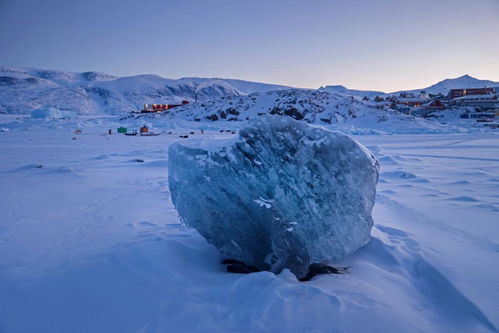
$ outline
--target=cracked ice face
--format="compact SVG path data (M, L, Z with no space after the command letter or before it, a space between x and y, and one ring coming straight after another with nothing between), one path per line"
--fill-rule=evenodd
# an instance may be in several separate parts
M169 150L169 186L173 202L184 222L193 227L226 256L260 268L278 272L287 267L299 277L304 276L311 263L333 263L356 250L368 242L372 225L371 211L375 201L375 190L378 177L378 163L368 150L346 135L311 126L287 117L265 116L254 120L241 130L238 138L227 140L195 141L173 144Z

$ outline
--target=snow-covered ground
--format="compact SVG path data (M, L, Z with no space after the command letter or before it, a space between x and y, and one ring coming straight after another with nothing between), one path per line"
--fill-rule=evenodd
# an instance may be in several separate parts
M288 270L278 275L266 272L243 275L226 273L220 254L195 231L180 225L168 191L167 148L183 134L199 138L229 137L235 134L219 132L214 126L227 126L227 123L208 124L213 128L200 132L201 123L192 123L197 129L172 124L162 135L154 137L107 135L107 130L121 125L116 118L88 118L44 122L0 116L0 332L384 332L497 332L499 325L499 135L492 133L458 134L431 134L359 135L354 137L375 153L381 165L372 236L369 244L338 264L352 267L347 275L321 275L308 282L298 282ZM83 135L73 134L76 127L83 128Z

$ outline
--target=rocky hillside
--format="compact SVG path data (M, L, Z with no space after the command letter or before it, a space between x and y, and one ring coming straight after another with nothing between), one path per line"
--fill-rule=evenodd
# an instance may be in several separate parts
M204 122L237 122L268 114L286 116L311 123L335 128L347 132L395 132L399 133L440 132L452 131L449 127L433 121L402 114L384 105L368 101L364 101L358 97L351 97L341 94L323 90L290 89L261 93L256 93L246 96L232 96L190 105L173 109L165 114L147 116L154 119L162 118L166 120L182 120Z

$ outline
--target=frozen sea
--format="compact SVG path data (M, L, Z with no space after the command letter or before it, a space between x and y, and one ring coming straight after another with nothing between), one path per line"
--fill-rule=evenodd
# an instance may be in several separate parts
M225 273L221 255L194 230L181 225L168 191L167 148L186 134L191 138L223 138L235 135L215 130L173 126L160 136L151 137L107 135L107 130L121 125L114 117L39 122L11 116L0 116L0 332L399 332L493 332L499 329L499 136L495 133L388 135L358 135L353 137L369 148L381 162L380 177L373 215L375 224L369 244L337 264L351 267L348 275L321 275L308 282L300 282L287 270L278 275L262 272L245 275ZM81 135L73 134L76 127L84 129Z

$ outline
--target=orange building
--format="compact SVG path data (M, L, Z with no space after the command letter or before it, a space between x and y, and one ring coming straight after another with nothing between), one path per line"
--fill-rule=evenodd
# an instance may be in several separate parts
M189 103L187 100L183 100L181 104L145 104L143 110L141 110L142 113L146 113L161 112L166 111L172 108L188 104Z

